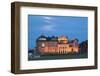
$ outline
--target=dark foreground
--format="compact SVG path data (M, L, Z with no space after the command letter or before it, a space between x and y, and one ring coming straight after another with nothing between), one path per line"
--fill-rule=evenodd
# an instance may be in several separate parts
M80 53L81 54L77 53L79 54L69 54L57 55L42 55L30 56L28 58L29 62L31 60L49 60L62 59L74 59L87 58L88 57L87 53L82 53L84 54Z

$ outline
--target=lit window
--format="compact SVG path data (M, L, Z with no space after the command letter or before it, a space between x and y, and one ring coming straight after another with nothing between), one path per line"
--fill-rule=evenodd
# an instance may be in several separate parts
M45 47L45 45L46 44L42 43L42 47Z

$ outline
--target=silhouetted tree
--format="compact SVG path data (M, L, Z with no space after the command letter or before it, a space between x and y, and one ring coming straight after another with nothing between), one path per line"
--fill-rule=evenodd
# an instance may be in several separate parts
M79 44L80 49L80 53L87 53L88 51L88 40L86 40L82 42Z

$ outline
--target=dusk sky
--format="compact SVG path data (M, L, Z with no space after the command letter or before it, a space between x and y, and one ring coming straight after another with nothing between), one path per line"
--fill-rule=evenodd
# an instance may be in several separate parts
M52 16L48 15L50 16L43 15L45 16L41 15L29 15L28 18L28 48L31 49L35 47L36 39L42 34L44 34L46 36L63 36L61 35L67 36L69 40L71 40L77 38L79 41L79 43L83 41L88 39L88 18L86 17L68 16Z

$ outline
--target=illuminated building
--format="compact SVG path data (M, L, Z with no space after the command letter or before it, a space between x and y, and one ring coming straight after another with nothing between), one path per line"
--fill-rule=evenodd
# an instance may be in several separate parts
M37 52L38 50L40 54L63 54L74 53L78 53L79 51L79 49L78 40L76 39L69 41L67 37L63 36L57 37L53 36L51 37L47 37L43 35L41 35L41 36L37 38L36 43Z

